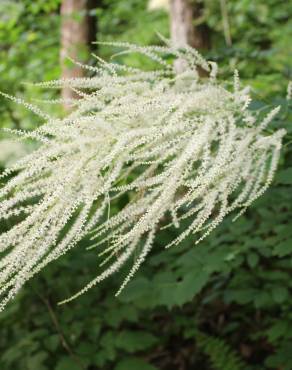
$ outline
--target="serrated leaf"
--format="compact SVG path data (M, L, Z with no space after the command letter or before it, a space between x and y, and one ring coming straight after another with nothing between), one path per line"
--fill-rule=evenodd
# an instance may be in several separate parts
M171 289L170 289L168 295L173 296L175 304L181 305L191 300L197 294L198 294L208 281L209 275L208 271L201 270L203 271L197 272L195 275L193 272L186 275L181 282L179 282Z

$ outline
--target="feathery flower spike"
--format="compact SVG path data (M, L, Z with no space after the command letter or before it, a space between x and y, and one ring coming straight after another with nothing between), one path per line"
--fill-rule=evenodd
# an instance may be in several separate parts
M120 269L131 257L136 256L133 266L118 292L122 290L145 260L153 245L160 229L174 225L181 232L167 247L177 245L190 234L198 234L197 242L204 238L231 212L237 209L240 215L271 184L278 162L284 130L279 130L268 136L266 127L278 111L277 107L261 121L248 107L250 100L248 89L241 88L237 70L234 75L234 92L229 91L216 79L217 65L204 60L197 51L189 47L177 50L173 47L141 47L129 44L111 43L115 47L123 47L125 52L141 53L158 64L155 71L147 71L99 60L97 67L85 67L96 74L91 77L47 82L39 84L44 87L59 88L66 85L78 92L80 99L72 103L73 111L63 119L52 119L34 106L23 103L47 121L32 133L18 131L17 135L37 138L40 147L6 170L0 177L15 175L0 188L0 217L2 221L21 214L21 220L0 235L0 310L11 300L27 280L31 278L49 263L72 249L85 235L90 234L92 243L97 249L97 255L104 258L104 271L91 281L80 291L63 302L68 302ZM109 205L124 195L128 195L129 202L116 215L109 212ZM184 60L184 70L178 73L165 55ZM198 67L209 71L209 78L199 78ZM185 229L180 230L182 220L189 222ZM70 226L64 236L63 230L70 221ZM12 98L19 103L23 101Z

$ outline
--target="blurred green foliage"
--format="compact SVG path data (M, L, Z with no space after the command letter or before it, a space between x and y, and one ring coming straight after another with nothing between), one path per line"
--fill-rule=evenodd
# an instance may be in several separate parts
M213 33L213 44L211 57L221 63L228 60L228 65L232 67L236 66L240 73L240 76L258 92L265 96L271 97L278 93L284 93L288 80L292 78L292 62L291 58L292 50L292 29L291 25L292 3L288 1L277 0L255 1L244 0L236 1L226 1L228 13L228 19L232 41L232 47L226 47L222 36L223 28L223 23L219 5L220 1L206 0L207 6L205 12L205 18Z
M40 92L25 83L26 82L36 82L59 77L60 70L58 61L59 57L59 16L57 15L60 0L36 1L24 0L20 1L2 0L0 2L0 90L6 93L16 96L28 97L31 99L47 99L52 97L52 92ZM0 127L27 128L33 128L38 122L33 115L28 112L25 108L16 105L8 100L1 97L0 113L1 117Z
M164 251L163 246L176 234L175 230L165 231L157 242L152 254L123 293L116 299L114 295L126 271L101 284L70 304L58 307L57 302L78 290L97 273L98 260L95 251L85 251L89 243L86 239L71 253L47 267L42 273L26 286L0 316L0 366L1 370L77 370L81 369L124 370L191 370L235 370L292 369L292 229L291 225L292 211L292 106L284 99L287 83L292 74L291 62L292 28L288 21L292 17L291 3L278 0L254 1L241 0L227 2L232 45L227 47L224 39L220 2L205 0L205 12L199 21L208 23L212 38L212 48L206 54L221 64L223 77L230 76L235 65L239 70L244 83L251 83L255 99L250 108L265 111L278 104L282 105L281 112L273 127L284 127L288 130L278 172L272 188L235 223L229 218L202 243L194 248L194 239L189 238L179 247ZM40 99L51 98L56 92L39 91L21 82L59 78L59 0L1 0L0 8L0 89L11 94ZM98 19L97 40L120 40L145 44L160 42L155 31L168 36L168 17L165 11L148 11L146 0L103 0L92 12ZM0 114L2 127L32 128L38 123L32 115L9 101L1 99ZM124 61L140 66L143 61L134 55L124 57ZM107 47L97 45L97 52L106 59L111 54Z

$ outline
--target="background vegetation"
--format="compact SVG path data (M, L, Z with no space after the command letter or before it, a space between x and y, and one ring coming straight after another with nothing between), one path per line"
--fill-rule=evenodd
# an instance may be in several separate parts
M231 77L233 68L238 67L243 84L251 84L254 100L250 109L261 108L263 113L280 103L283 107L274 125L288 130L278 173L271 189L260 199L235 224L228 219L202 243L195 247L192 238L187 239L181 247L166 250L162 248L176 231L165 232L157 243L151 256L119 298L115 298L113 294L121 281L123 272L96 287L76 301L64 306L57 306L57 302L83 286L95 274L97 261L94 252L85 252L87 241L83 241L73 252L52 264L28 284L0 316L0 370L77 370L81 369L146 370L235 370L292 369L292 191L292 106L285 98L287 84L292 75L291 49L292 29L291 24L292 2L278 0L254 1L242 0L226 2L232 43L227 46L224 34L220 1L205 0L204 10L199 22L208 26L211 38L211 48L203 54L219 63L222 78ZM40 91L22 82L56 79L61 74L59 61L60 19L59 14L60 0L0 0L0 90L14 95L36 99L54 98L55 91ZM164 9L149 11L146 0L102 0L89 13L97 18L97 40L122 40L146 45L160 42L156 32L169 36L168 14ZM0 114L0 127L31 129L40 123L28 111L1 97ZM0 163L3 168L9 159L2 142L0 146ZM104 58L109 58L110 49L96 45L94 51ZM126 56L125 61L138 66L142 61L136 56ZM59 115L59 108L53 105L46 108ZM9 156L18 155L15 150Z

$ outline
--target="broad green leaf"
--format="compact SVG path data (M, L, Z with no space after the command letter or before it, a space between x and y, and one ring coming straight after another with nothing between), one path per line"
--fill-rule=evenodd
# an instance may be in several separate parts
M58 334L54 334L50 336L46 338L45 337L44 343L46 348L50 351L55 351L59 345L60 343L60 338Z
M290 322L283 320L279 320L281 321L277 321L272 327L268 329L267 334L270 341L274 341L279 338L284 336L288 329L289 323Z
M273 354L266 359L265 364L268 368L277 369L289 370L291 369L292 359L292 352L291 350L292 346L292 342L285 342L277 349L275 354Z
M203 270L196 273L190 273L184 277L182 281L177 283L174 287L168 290L168 294L173 297L175 304L181 305L193 299L194 296L199 293L208 281L209 273Z
M133 357L135 358L131 358L123 360L117 364L114 370L158 370L157 368L143 360L139 358Z
M271 304L271 296L268 291L263 290L262 291L258 291L254 298L254 304L256 308L262 308Z
M145 289L147 290L149 286L149 282L146 278L142 277L138 277L134 279L133 278L120 295L119 298L122 302L130 302L135 300L144 295Z
M27 362L27 369L30 370L37 370L35 369L41 370L45 370L49 369L45 366L44 361L47 359L48 355L49 354L43 351L37 353L32 356L29 357L26 362Z
M292 239L288 239L288 240L282 242L276 245L275 246L274 251L274 255L281 257L288 255L292 253Z
M105 314L105 319L108 324L109 325L113 327L117 327L124 321L136 322L138 319L138 312L136 307L135 306L123 305L119 302L118 306L110 307L110 308Z
M122 332L118 334L115 340L115 344L117 347L122 349L128 352L132 353L136 351L144 350L149 348L156 344L158 340L155 336L147 332L141 331L122 331Z
M251 288L242 289L238 288L234 290L228 289L225 293L225 298L227 302L235 302L243 305L253 301L255 296L256 296L256 290Z
M289 292L287 288L280 286L275 286L272 290L272 296L275 302L278 303L282 303L288 299L289 297ZM279 282L278 283L279 285Z
M75 360L70 357L61 357L61 358L58 362L57 366L56 366L55 370L80 370L80 364L77 363L76 360ZM36 370L35 368L34 370Z
M114 360L116 356L115 339L115 333L112 331L107 331L102 337L100 341L100 345L101 345L107 358L110 360Z

